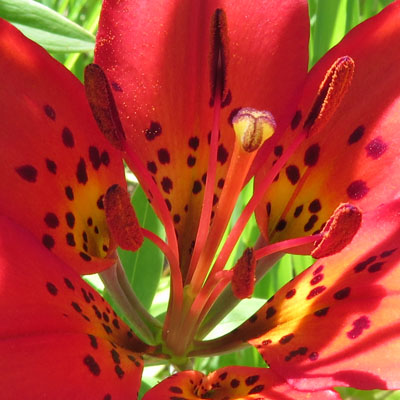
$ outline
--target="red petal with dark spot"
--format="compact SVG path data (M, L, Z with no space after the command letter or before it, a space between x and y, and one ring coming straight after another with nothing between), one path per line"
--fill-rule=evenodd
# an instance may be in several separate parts
M0 149L0 211L31 231L46 247L72 265L81 274L97 272L108 267L113 260L105 258L110 241L101 200L108 187L115 183L124 184L123 166L118 152L113 149L98 130L86 100L83 86L75 77L37 45L26 38L6 21L0 21L0 73L6 77L0 89L1 144Z
M0 230L3 234L0 239L0 336L0 381L3 397L9 399L39 398L69 399L73 398L106 399L108 393L113 400L120 399L134 398L139 388L143 362L139 353L147 347L135 337L128 326L118 318L110 305L106 302L69 267L48 251L30 233L22 229L5 217L0 217Z

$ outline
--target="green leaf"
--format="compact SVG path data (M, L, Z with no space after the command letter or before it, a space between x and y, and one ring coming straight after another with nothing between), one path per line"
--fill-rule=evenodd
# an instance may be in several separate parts
M93 51L95 39L92 34L77 24L64 17L60 14L49 8L39 3L32 0L0 0L0 17L5 19L12 23L28 37L38 43L49 51L65 53L72 52L80 52Z
M164 257L161 251L149 240L145 240L141 248L136 253L125 251L120 249L119 254L129 280L137 296L147 310L150 308L160 280L163 266ZM132 203L136 212L140 225L145 228L162 237L163 233L163 226L154 212L147 199L141 187L138 187L132 199Z

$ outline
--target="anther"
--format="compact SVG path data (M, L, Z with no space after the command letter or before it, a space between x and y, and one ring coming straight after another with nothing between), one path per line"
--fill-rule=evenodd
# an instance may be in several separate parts
M119 150L124 150L125 146L125 134L122 127L113 95L105 73L98 64L90 64L85 69L84 76L86 95L94 117L100 130L112 145Z
M254 290L255 280L255 273L256 259L252 248L247 248L244 252L242 256L237 262L233 270L233 275L231 283L233 292L236 297L240 299L249 298L252 296Z
M239 139L243 149L248 153L258 150L265 141L272 136L276 128L276 124L272 114L267 111L261 111L251 108L242 108L237 113L232 120L233 127L238 139Z
M311 134L320 129L326 124L339 106L351 83L354 72L355 66L354 60L347 55L336 60L326 73L325 77L320 86L315 100L310 112L304 124L303 128L310 134Z
M339 252L349 244L361 226L362 214L359 208L347 203L339 205L327 222L321 233L324 237L320 241L316 243L316 248L311 252L311 256L317 259L335 254Z
M136 251L143 244L143 237L140 226L130 200L128 193L123 188L116 184L109 188L104 198L104 205L107 223L113 240L122 248L126 250Z

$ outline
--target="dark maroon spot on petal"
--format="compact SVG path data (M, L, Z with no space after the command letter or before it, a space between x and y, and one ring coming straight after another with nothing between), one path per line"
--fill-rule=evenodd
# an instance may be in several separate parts
M262 392L264 389L264 385L258 385L254 387L248 392L248 395L256 394Z
M36 168L31 165L24 165L19 167L15 168L15 170L21 178L27 181L28 182L32 183L36 182L38 173Z
M102 319L102 315L100 311L99 310L96 305L92 305L92 307L95 313L97 318L100 319Z
M274 182L278 181L279 179L280 173L278 173L275 177L273 181Z
M87 303L90 303L91 301L91 299L87 292L84 288L81 288L82 295L84 299Z
M98 343L96 337L90 334L88 334L89 339L90 341L90 345L95 349L99 348L98 347Z
M46 166L49 172L53 174L56 174L57 170L57 166L55 162L53 160L47 159L44 161L46 162Z
M310 291L307 297L307 300L309 300L322 293L326 288L325 286L318 286Z
M316 213L320 211L322 207L321 208L321 204L319 200L320 199L314 199L310 204L308 210L312 213Z
M74 199L74 195L73 190L70 186L66 186L68 187L65 187L65 193L67 198L71 201L75 200Z
M285 361L289 361L293 358L299 355L304 355L307 353L308 349L307 347L300 347L296 350L294 350L289 353L285 358Z
M193 194L198 194L202 189L202 185L200 181L196 180L193 185L193 186L192 190Z
M160 124L160 123L152 121L151 120L150 126L149 128L145 130L145 136L147 140L151 141L155 139L158 136L162 134L162 128Z
M354 321L353 322L353 329L346 333L347 337L350 339L355 339L361 335L363 331L364 330L370 328L371 324L370 319L366 316L361 316L361 317Z
M269 201L266 205L266 211L268 216L270 216L271 212L271 204Z
M113 81L112 83L111 81L111 86L115 91L119 92L123 92L123 91L121 87L117 82Z
M188 144L193 150L197 150L197 149L199 145L199 138L197 137L192 137L190 138L189 139Z
M58 290L56 286L52 283L51 282L47 282L46 285L46 287L48 291L51 295L56 296L58 294Z
M45 217L44 216L44 221L49 228L57 228L59 225L59 221L57 216L53 213L47 213Z
M86 183L88 179L86 168L86 164L83 158L81 158L77 166L76 176L79 183L83 184L87 184Z
M286 344L290 342L294 337L294 334L290 334L283 336L279 341L280 344Z
M196 158L191 155L189 155L187 159L187 164L189 167L193 167L194 166L196 162Z
M55 244L55 240L54 239L51 235L45 234L42 238L42 242L45 247L50 250L51 249L53 248Z
M81 258L85 261L89 261L87 262L91 261L91 257L87 254L83 252L80 252L79 254Z
M230 383L231 387L234 388L238 387L240 385L240 381L236 379L232 379Z
M287 300L288 299L289 299L293 297L296 293L296 289L292 289L288 291L285 296Z
M108 166L110 162L110 160L109 153L107 151L103 151L101 155L101 161L104 166Z
M232 110L229 115L228 118L228 122L232 127L233 125L233 119L236 115L241 109L243 107L239 107L232 109Z
M89 149L89 159L92 165L95 170L98 170L101 165L100 153L97 147L93 146L90 146Z
M310 352L309 359L311 361L316 361L319 357L319 353L317 352L312 352L311 354Z
M73 213L69 212L65 214L67 225L72 229L74 228L75 222L75 217Z
M88 368L91 373L95 376L99 376L101 371L99 365L91 355L87 355L83 360L83 362Z
M369 157L373 159L374 160L378 159L384 154L388 147L388 145L383 141L381 137L377 137L369 142L365 148L367 153L367 157Z
M56 114L55 110L49 105L47 104L43 106L43 109L45 113L47 116L48 117L54 121L56 118Z
M275 296L274 295L270 297L267 301L267 303L271 303L274 299Z
M102 324L102 325L104 329L107 334L112 334L112 330L108 325L104 324Z
M311 215L308 221L304 226L304 231L307 232L313 229L315 224L318 220L318 216L314 214L315 215Z
M218 203L219 199L219 197L215 194L214 193L213 200L213 206L214 206Z
M62 133L62 140L64 145L69 148L73 148L75 143L74 142L74 138L72 133L68 127L64 127Z
M120 364L121 360L120 362L120 356L118 352L114 349L112 349L110 353L111 353L111 356L114 362L114 363L119 364Z
M303 208L303 205L301 205L297 207L296 208L294 212L294 216L295 218L299 217L302 212Z
M258 318L257 314L253 314L249 319L248 321L251 323L252 323L256 322Z
M87 242L88 242L88 237L86 231L83 231L82 236L84 241Z
M313 274L314 276L319 274L321 271L322 273L322 271L324 267L324 265L319 265L313 272Z
M123 369L118 365L115 366L115 371L119 379L122 379L125 373Z
M347 143L350 145L355 143L359 141L363 136L365 131L365 127L361 125L355 129L349 137Z
M394 253L397 249L398 248L393 248L395 249L388 250L381 253L380 256L381 258L385 258L388 257Z
M218 185L217 183L218 188L222 189L224 186L225 180L222 178L221 177L218 181Z
M329 307L325 307L325 308L320 309L314 312L314 315L318 317L326 316L329 310Z
M300 173L298 167L294 165L291 165L286 168L286 173L288 180L292 183L290 184L294 185L299 181L300 177Z
M380 271L382 267L384 264L384 262L378 262L373 264L368 267L368 272L372 273Z
M353 181L348 187L347 190L347 194L351 199L356 200L362 199L362 198L366 196L369 191L369 189L367 186L366 182L362 180L355 180L357 181Z
M312 167L316 165L318 161L320 153L320 147L318 143L312 145L306 150L304 158L304 164L309 167Z
M149 161L151 162L147 162L147 168L151 173L156 174L157 172L157 166L155 162L153 161Z
M81 313L82 311L82 310L78 303L74 302L72 302L71 305L76 312Z
M319 274L315 276L311 279L310 284L311 285L315 285L319 283L319 282L323 280L323 274Z
M219 375L219 379L222 381L226 379L227 375L228 375L227 372L225 372Z
M220 144L218 148L217 155L217 160L221 163L219 164L224 165L226 162L228 158L229 153L228 152L224 146L223 144Z
M93 221L91 217L90 216L87 220L87 224L88 226L92 226L93 225Z
M268 308L266 312L266 319L268 319L274 316L276 313L277 312L275 308L271 306L271 307Z
M172 209L172 206L170 201L168 200L170 199L165 199L165 202L169 211L173 210Z
M168 177L164 177L161 182L161 185L164 191L165 192L169 194L173 187L173 183L171 179Z
M106 394L103 399L104 400L112 400L112 396L110 394Z
M67 233L66 236L66 241L68 245L74 247L76 244L74 237L75 236L71 233Z
M183 392L183 390L179 387L175 386L171 386L170 388L169 386L169 391L173 393L175 393L182 394Z
M367 259L359 263L353 268L354 272L358 273L362 271L370 264L376 260L377 258L376 256L372 256Z
M163 148L159 150L158 151L158 158L161 164L166 164L170 163L170 155L168 150L164 148Z
M70 290L75 290L75 288L71 281L67 278L64 278L65 286L66 284L67 288L72 289Z
M112 323L113 325L116 329L120 329L120 327L119 323L117 319L113 319Z
M274 152L275 156L280 157L283 153L283 146L281 145L279 145L274 147Z
M272 340L268 339L267 340L263 340L262 342L262 346L266 346L272 343Z
M180 215L178 214L174 214L173 219L174 223L179 223L181 219Z
M351 289L350 287L346 287L336 292L333 296L335 299L340 300L344 299L348 297L351 291Z
M97 207L100 209L104 209L104 205L103 201L104 195L101 195L98 199L96 203ZM98 227L95 227L95 231L96 229ZM98 233L97 231L96 233Z
M275 230L278 231L283 231L285 228L287 224L287 222L285 220L281 219L276 226Z
M297 110L291 122L291 129L294 130L297 128L301 120L302 116L302 114L300 110Z
M204 185L206 184L207 177L207 173L205 173L203 174L201 179Z

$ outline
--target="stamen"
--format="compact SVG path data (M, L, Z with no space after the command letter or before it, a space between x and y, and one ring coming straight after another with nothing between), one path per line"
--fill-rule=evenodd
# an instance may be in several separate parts
M221 99L225 98L227 67L228 36L227 33L227 24L225 12L221 9L216 9L211 20L211 41L210 64L211 101L211 105L214 105L215 96L218 89L220 92Z
M251 108L243 108L234 116L232 123L236 134L242 145L243 150L247 152L252 152L259 149L266 139L270 138L273 134L276 128L276 124L272 114L267 111L261 111Z
M232 289L234 294L238 299L242 299L249 298L252 296L256 279L255 274L256 260L254 252L252 248L247 248L244 252L242 256L237 262L233 270L232 285Z
M119 118L118 112L111 89L104 71L96 64L89 64L85 69L84 76L86 95L94 117L100 130L111 144L119 150L124 150L126 137Z
M135 251L140 248L143 242L143 237L140 226L133 208L128 193L123 188L116 184L109 188L104 198L104 207L108 226L113 240L123 249L128 250Z
M307 131L309 135L321 129L329 120L340 104L351 83L354 72L355 66L353 59L347 56L345 56L336 60L327 72L320 86L312 108L304 124L303 128Z
M327 221L326 225L322 231L323 239L316 243L317 248L310 254L316 259L329 256L338 253L350 243L360 227L362 219L362 214L359 208L350 204L346 203L338 206L331 218Z
M261 147L264 142L273 135L275 128L275 122L271 114L267 111L260 111L250 108L245 108L238 112L233 121L236 139L225 181L215 213L213 223L207 237L207 241L203 249L192 278L191 282L194 291L198 290L209 270L210 265L228 224L238 197L241 191L249 169L257 153L257 149Z

